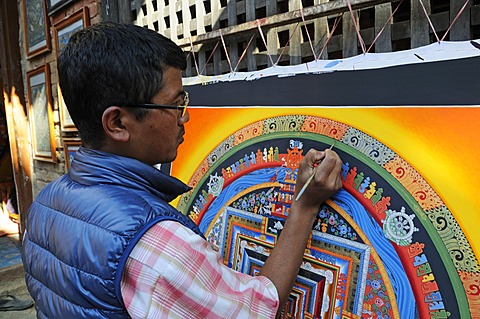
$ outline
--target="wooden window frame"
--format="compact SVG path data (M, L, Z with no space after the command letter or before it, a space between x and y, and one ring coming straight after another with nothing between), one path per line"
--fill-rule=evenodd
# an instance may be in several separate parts
M22 0L24 28L25 45L27 58L31 58L46 52L51 51L51 43L49 19L48 19L45 1L31 0ZM31 35L33 34L28 31L31 30L39 39L32 39ZM37 7L41 5L41 8Z
M56 146L54 130L54 120L51 91L50 70L49 64L45 64L31 71L27 72L27 87L28 113L30 125L32 140L34 159L49 162L56 162ZM44 149L38 149L43 145L47 147ZM42 118L38 118L39 114L42 114ZM43 140L39 140L41 136Z
M53 15L53 14L61 9L70 3L74 1L75 0L46 0L46 4L47 10L49 16Z
M64 150L65 166L65 170L66 174L68 172L70 168L71 162L73 159L73 157L76 152L82 144L81 140L79 139L73 138L75 139L64 139L63 142Z
M86 27L90 24L88 8L84 7L77 11L54 25L54 36L55 48L57 60L62 48L66 44L73 33ZM77 131L75 126L66 107L59 84L57 82L58 106L60 117L61 132L73 132Z

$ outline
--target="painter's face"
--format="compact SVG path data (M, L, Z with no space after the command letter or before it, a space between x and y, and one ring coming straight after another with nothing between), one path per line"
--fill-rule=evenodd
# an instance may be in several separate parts
M176 158L179 145L183 142L183 136L185 132L184 125L189 119L189 115L188 110L183 117L182 112L176 109L151 109L145 118L140 121L138 126L135 130L136 143L139 143L135 147L139 153L135 157L148 164L152 165L160 163L167 163L172 161ZM181 70L169 66L164 72L163 79L164 85L158 94L153 97L151 103L176 106L183 104L185 94L183 90Z

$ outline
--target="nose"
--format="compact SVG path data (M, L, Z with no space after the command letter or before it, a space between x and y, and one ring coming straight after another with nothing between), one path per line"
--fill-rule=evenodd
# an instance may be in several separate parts
M179 120L180 123L183 124L189 121L190 119L189 111L187 108L185 115L180 117Z

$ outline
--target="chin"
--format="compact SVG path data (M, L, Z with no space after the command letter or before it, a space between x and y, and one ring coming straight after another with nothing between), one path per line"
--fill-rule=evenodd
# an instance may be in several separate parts
M174 155L164 158L159 162L157 163L161 164L164 164L173 162L176 158L177 157L177 153L174 154Z

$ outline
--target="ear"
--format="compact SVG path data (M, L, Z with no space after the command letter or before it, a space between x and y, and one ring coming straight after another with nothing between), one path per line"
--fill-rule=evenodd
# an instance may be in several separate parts
M102 123L105 134L107 138L112 140L116 142L127 142L129 139L129 133L127 128L124 124L127 115L128 115L125 109L115 106L109 106L104 112L102 116Z

